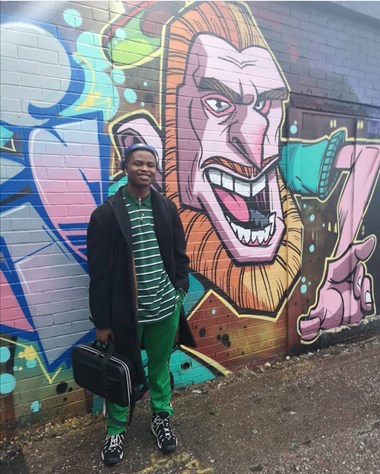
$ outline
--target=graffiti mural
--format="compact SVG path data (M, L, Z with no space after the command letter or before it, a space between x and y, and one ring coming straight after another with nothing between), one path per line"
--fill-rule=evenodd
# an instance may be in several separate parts
M380 119L339 111L312 110L306 98L302 106L292 104L292 85L261 29L250 2L117 2L94 6L95 16L88 15L92 7L79 2L59 3L44 15L27 3L6 3L1 21L2 106L1 111L1 315L1 400L5 418L19 420L69 411L97 410L99 402L75 387L70 368L70 350L75 343L94 339L87 301L86 229L91 211L127 181L118 164L125 148L135 142L148 142L159 150L159 172L155 187L176 203L185 229L192 273L185 309L198 343L197 351L182 347L173 353L171 364L176 387L208 380L237 366L285 353L293 343L312 344L324 333L357 326L376 314L378 267L376 261L378 225L368 218L379 195L380 143Z

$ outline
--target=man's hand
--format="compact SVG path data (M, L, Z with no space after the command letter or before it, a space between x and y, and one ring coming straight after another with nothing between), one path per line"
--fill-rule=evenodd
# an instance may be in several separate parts
M96 329L96 340L105 345L107 345L110 341L114 341L114 334L112 328L107 328L105 329Z
M371 278L366 272L366 268L363 262L369 258L376 245L376 239L372 236L363 241L353 244L338 258L328 263L324 278L320 287L316 303L309 313L300 317L298 323L298 333L304 341L314 340L320 333L320 329L329 329L338 327L343 324L352 325L358 325L364 316L372 313L374 309L374 298Z

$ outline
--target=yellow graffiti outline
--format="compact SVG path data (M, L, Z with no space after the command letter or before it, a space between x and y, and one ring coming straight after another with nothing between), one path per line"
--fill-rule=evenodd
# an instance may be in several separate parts
M112 104L111 98L107 97L107 98L100 99L99 96L95 90L95 74L94 69L91 64L84 56L79 54L78 52L74 52L74 56L78 57L88 68L91 78L91 83L90 90L83 102L79 104L75 107L75 111L77 111L86 108L91 108L99 106L106 104L106 111L109 116L111 115L111 102Z
M334 192L342 180L344 180L343 187L344 188L348 179L350 174L350 170L346 170L342 169L344 170L338 171L340 175L333 187L326 197L323 199L317 196L303 196L300 192L293 194L303 201L309 200L313 200L317 201L322 204L326 203L331 196ZM371 202L380 174L379 172L376 178L371 192L369 196L365 207L363 211L362 217L358 226L353 243L355 243L356 237L359 232L361 224ZM360 142L365 141L370 144L379 143L380 145L380 140L373 140L369 139L365 140L360 139ZM307 140L301 142L303 143L314 143L321 140L319 139L315 140ZM332 253L335 253L336 248L339 242L340 232L338 232L338 238ZM320 139L331 139L331 136L336 132L334 132L329 135L325 135ZM351 142L355 143L355 138L348 138L345 142ZM337 131L348 131L345 127L337 129ZM340 193L337 208L339 208L342 193Z
M11 147L5 146L0 146L0 149L3 150L14 152L16 151L16 148L14 142L14 138L12 138L6 143L10 142L11 143Z
M302 201L311 200L317 201L322 204L326 203L339 185L341 185L341 181L344 180L343 187L344 188L348 179L350 174L350 170L343 170L345 169L336 172L340 173L340 176L326 197L323 199L317 196L304 196L298 192L293 194ZM362 216L352 243L357 243L361 242L356 240L365 215L371 202L379 179L380 173L378 173L364 209ZM341 127L329 134L327 134L317 139L309 140L305 140L289 139L289 141L294 141L302 143L315 143L325 139L330 140L333 135L339 131L343 131L346 133L346 137L348 132L347 127ZM380 139L360 139L359 143L364 142L371 144L380 144ZM338 245L340 236L340 227L337 233L338 234L336 243L331 254L334 254ZM355 137L349 137L344 141L355 144L356 141ZM342 196L342 192L341 192L338 199L337 208L338 210ZM337 258L329 256L328 259ZM367 236L368 239L371 236Z
M232 312L235 317L241 318L258 319L270 322L276 322L280 315L285 304L290 297L294 290L293 288L288 297L284 299L284 301L278 310L276 316L268 316L256 314L243 313L239 313L230 302L222 296L212 289L208 290L206 293L192 310L188 318L189 319L195 314L206 300L210 297L216 297L228 310ZM299 280L299 277L297 277L294 286L295 287Z
M37 352L35 351L37 361L42 371L49 383L50 384L52 384L54 380L60 372L62 368L60 368L56 371L52 377L51 378L46 370L44 365L39 356ZM28 345L11 340L4 337L0 337L0 340L16 345L17 347L21 347L25 349L32 347L34 351L35 350L33 346L34 345Z
M325 277L327 272L328 263L338 259L340 257L333 257L329 256L331 257L326 257L324 267L323 276L316 290L315 294L316 300L314 304L308 309L308 315L317 306L319 300L317 297L322 286L326 281ZM305 345L309 345L314 343L321 335L330 330L326 329L319 329L318 333L313 339L309 340L304 340L299 330L299 323L301 319L307 315L307 314L301 314L297 319L296 329L299 336L301 344ZM377 244L377 239L376 235L372 234L368 236L363 240L366 240L371 237L375 237L375 244L373 249L369 256L365 260L361 261L363 265L365 274L371 281L372 288L374 287L373 278L372 274L367 273L367 267L366 262L370 259L374 252L376 248ZM351 328L359 326L361 324L361 320L358 324L342 324L336 328L331 329ZM366 319L368 317L376 316L377 312L376 307L376 302L374 299L373 304L373 312L363 317L362 320ZM353 245L362 242L355 239L354 238Z
M340 238L341 229L339 225L337 233L337 238L333 249L330 256L325 258L323 275L315 292L316 301L310 307L307 314L301 314L297 319L296 329L302 344L309 345L315 342L325 330L320 329L317 336L311 340L303 340L299 330L299 321L317 307L318 301L317 296L322 286L325 282L325 278L329 262L332 262L340 257L334 255L338 246ZM369 196L360 221L357 228L352 244L354 245L370 238L370 237L374 237L375 243L373 250L366 260L362 261L366 275L370 278L372 287L374 287L374 283L372 274L367 273L367 267L366 263L372 256L377 246L377 236L374 234L369 235L364 239L358 241L358 235L365 215L372 200L376 187L380 177L380 173L378 173ZM302 197L302 200L309 200L313 199L323 203L328 199L342 180L344 179L343 189L349 177L349 170L343 170L340 177L331 191L325 199L321 199L316 197L307 197L303 198L301 194L297 192L297 196ZM373 304L373 312L369 314L364 318L376 315L377 311L376 306L376 302L374 299ZM360 142L363 141L370 143L380 143L380 140L360 139ZM345 140L348 142L355 142L355 138L352 137ZM342 197L342 193L340 193L337 208L338 209ZM354 326L350 325L342 325L338 327L345 327L350 328ZM347 127L343 127L337 130L343 130L347 133ZM330 138L333 133L321 138Z
M101 42L100 43L101 48L100 49L101 53L106 61L112 65L112 68L122 70L131 69L140 66L161 55L162 55L162 40L161 42L161 46L158 47L157 50L149 54L145 57L137 61L132 64L122 66L114 65L110 60L105 54ZM125 8L124 11L118 14L107 23L105 25L100 31L99 38L105 36L105 32L108 27L113 23L117 21L121 16L126 15ZM173 18L171 16L170 20Z
M315 200L322 204L326 203L330 198L333 193L338 186L343 177L345 176L346 181L350 172L349 170L342 170L336 172L340 173L340 175L336 182L325 198L322 199L318 196L304 196L299 192L294 192L293 195L294 196L301 199L302 201L307 200ZM289 138L283 142L293 142L305 144L312 144L317 143L323 140L331 140L332 136L337 133L341 131L345 132L346 137L345 142L351 142L355 143L355 138L347 138L348 131L346 127L340 127L334 131L329 134L324 135L315 139L303 139ZM369 140L370 143L377 143L377 141Z
M121 156L115 141L114 136L111 132L113 127L118 124L123 125L126 119L133 116L144 118L148 116L151 119L155 126L161 130L161 125L157 121L153 114L144 108L129 112L121 116L109 123L108 127L108 131L114 150L120 161Z
M188 347L180 344L180 348L184 351L196 356L196 357L201 359L209 365L221 373L226 376L232 373L231 371L227 369L222 365L206 355Z
M348 131L346 126L342 126L328 134L326 134L315 139L302 139L290 137L284 141L289 142L296 142L301 143L312 144L320 141L324 139L331 139L332 135L340 131L346 131L346 142L350 142L360 144L364 142L371 144L380 144L380 139L371 139L351 137L347 137Z
M299 330L299 324L300 320L309 314L312 310L316 308L319 300L317 297L321 288L326 281L326 275L329 263L336 260L341 256L331 256L325 258L324 266L323 275L321 279L315 292L315 297L316 301L309 308L308 313L301 314L297 319L296 329L299 336L301 344L309 345L315 342L322 334L324 332L329 330L320 329L317 335L311 340L304 340ZM367 236L364 240L366 240L371 237L375 237L375 244L371 253L366 259L361 261L363 265L365 274L371 281L371 287L374 288L374 283L372 274L367 273L367 267L366 262L370 259L374 252L377 246L377 236L373 234ZM376 302L374 299L373 304L373 312L372 312L361 319L373 316L377 314ZM340 328L346 327L351 328L359 325L360 323L356 325L343 324L338 327ZM355 237L352 243L354 245L363 241L363 240L359 240ZM339 236L338 234L337 242L331 255L333 255L339 241ZM373 189L375 189L380 173L377 178ZM372 193L370 198L368 202L370 202L372 198ZM365 215L368 205L367 206L363 215ZM358 229L361 228L359 224Z

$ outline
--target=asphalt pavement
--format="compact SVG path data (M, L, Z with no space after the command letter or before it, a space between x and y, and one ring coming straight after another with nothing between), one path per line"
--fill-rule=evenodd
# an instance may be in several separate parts
M101 415L87 415L22 429L3 440L0 446L2 462L1 474L104 473L162 474L245 473L276 473L346 474L353 473L380 474L380 338L377 334L369 339L348 344L341 344L299 356L288 357L283 360L252 369L244 368L230 376L175 392L173 399L175 414L173 425L179 438L179 447L173 455L161 455L150 432L150 412L148 401L139 402L135 410L134 419L127 433L124 458L121 464L112 468L104 466L99 456L104 434L104 421Z

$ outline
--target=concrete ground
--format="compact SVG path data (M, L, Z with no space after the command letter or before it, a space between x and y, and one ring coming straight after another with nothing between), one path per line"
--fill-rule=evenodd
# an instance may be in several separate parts
M339 345L250 370L244 369L226 378L221 378L174 394L173 402L176 414L173 421L180 443L178 450L173 455L165 456L158 451L149 427L150 415L148 402L140 402L136 408L133 422L128 431L124 459L118 467L105 467L99 457L104 434L104 422L101 416L87 415L24 430L3 441L0 447L3 474L102 473L166 474L241 473L306 473L317 474L380 473L380 336L375 336L368 340Z

